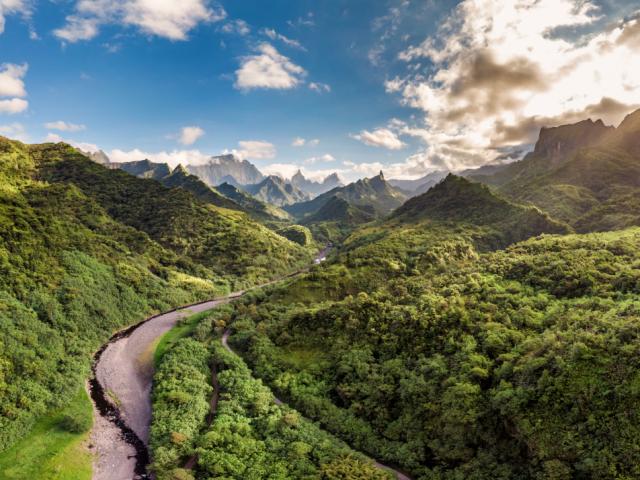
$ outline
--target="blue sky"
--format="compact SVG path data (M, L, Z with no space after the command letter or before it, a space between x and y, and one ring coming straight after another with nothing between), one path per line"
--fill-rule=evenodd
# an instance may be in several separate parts
M639 60L640 30L632 1L591 2L560 0L534 2L371 0L284 1L132 0L94 0L62 1L0 0L5 25L0 39L0 133L33 142L61 139L89 148L100 147L117 160L137 159L141 155L172 162L201 162L208 155L232 150L268 171L290 176L297 167L316 177L335 170L348 180L367 175L381 168L397 177L414 177L436 168L467 168L495 161L533 141L538 127L598 114L611 124L640 103ZM564 78L549 79L559 68L577 64ZM609 76L599 74L626 58ZM483 72L495 78L487 82ZM500 26L502 20L514 28Z

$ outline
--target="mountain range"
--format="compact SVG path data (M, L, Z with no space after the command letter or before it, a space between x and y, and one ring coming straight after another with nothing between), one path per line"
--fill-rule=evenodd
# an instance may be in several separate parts
M343 185L337 173L329 174L322 182L318 182L308 179L302 174L301 170L298 170L291 179L290 183L294 186L310 195L310 196L314 197L332 189Z
M251 185L246 185L242 188L257 199L270 204L281 207L307 201L310 197L307 193L287 182L281 177L274 175L270 175L259 183Z
M212 157L207 163L199 165L188 165L187 168L189 172L197 176L210 186L216 186L225 182L240 185L257 184L264 180L265 177L253 164L246 160L241 160L232 154L227 154Z
M377 217L386 215L401 205L406 199L406 195L386 181L382 172L378 176L358 180L345 186L337 187L322 194L311 200L286 207L285 210L296 217L301 219L317 212L330 200L335 197L340 198L352 205L359 207L366 207Z

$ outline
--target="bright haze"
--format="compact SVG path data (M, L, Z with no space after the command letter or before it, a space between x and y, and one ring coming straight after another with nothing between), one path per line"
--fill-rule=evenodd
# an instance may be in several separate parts
M229 151L256 164L262 171L290 178L299 168L312 179L337 171L347 181L384 171L388 178L415 178L435 169L459 170L520 158L535 139L540 128L591 118L615 125L640 102L640 7L634 0L466 0L461 2L424 0L338 0L321 3L309 0L275 2L266 9L264 1L212 1L84 0L57 2L30 0L0 0L0 134L32 143L64 140L87 150L103 149L113 161L148 159L172 164L203 163L209 156Z

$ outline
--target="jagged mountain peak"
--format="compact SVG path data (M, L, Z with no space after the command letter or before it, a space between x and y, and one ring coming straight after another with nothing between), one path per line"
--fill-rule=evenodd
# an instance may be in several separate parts
M602 120L595 121L588 119L573 124L569 124L551 128L543 127L540 131L539 137L535 145L533 155L540 157L546 157L552 164L556 164L565 159L578 149L594 145L599 142L607 135L616 129L611 126L606 126Z

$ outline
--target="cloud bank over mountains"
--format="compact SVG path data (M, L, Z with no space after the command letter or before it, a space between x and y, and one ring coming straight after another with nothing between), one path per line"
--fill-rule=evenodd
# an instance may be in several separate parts
M556 0L525 1L465 0L448 17L437 33L399 53L398 58L407 64L407 73L388 80L385 87L390 94L397 95L401 103L422 113L424 119L402 133L424 141L425 149L407 160L407 169L419 164L424 168L445 167L452 169L478 166L494 161L510 148L532 142L541 127L572 122L590 116L614 124L640 103L640 12L613 25L603 21L601 7L590 1Z

